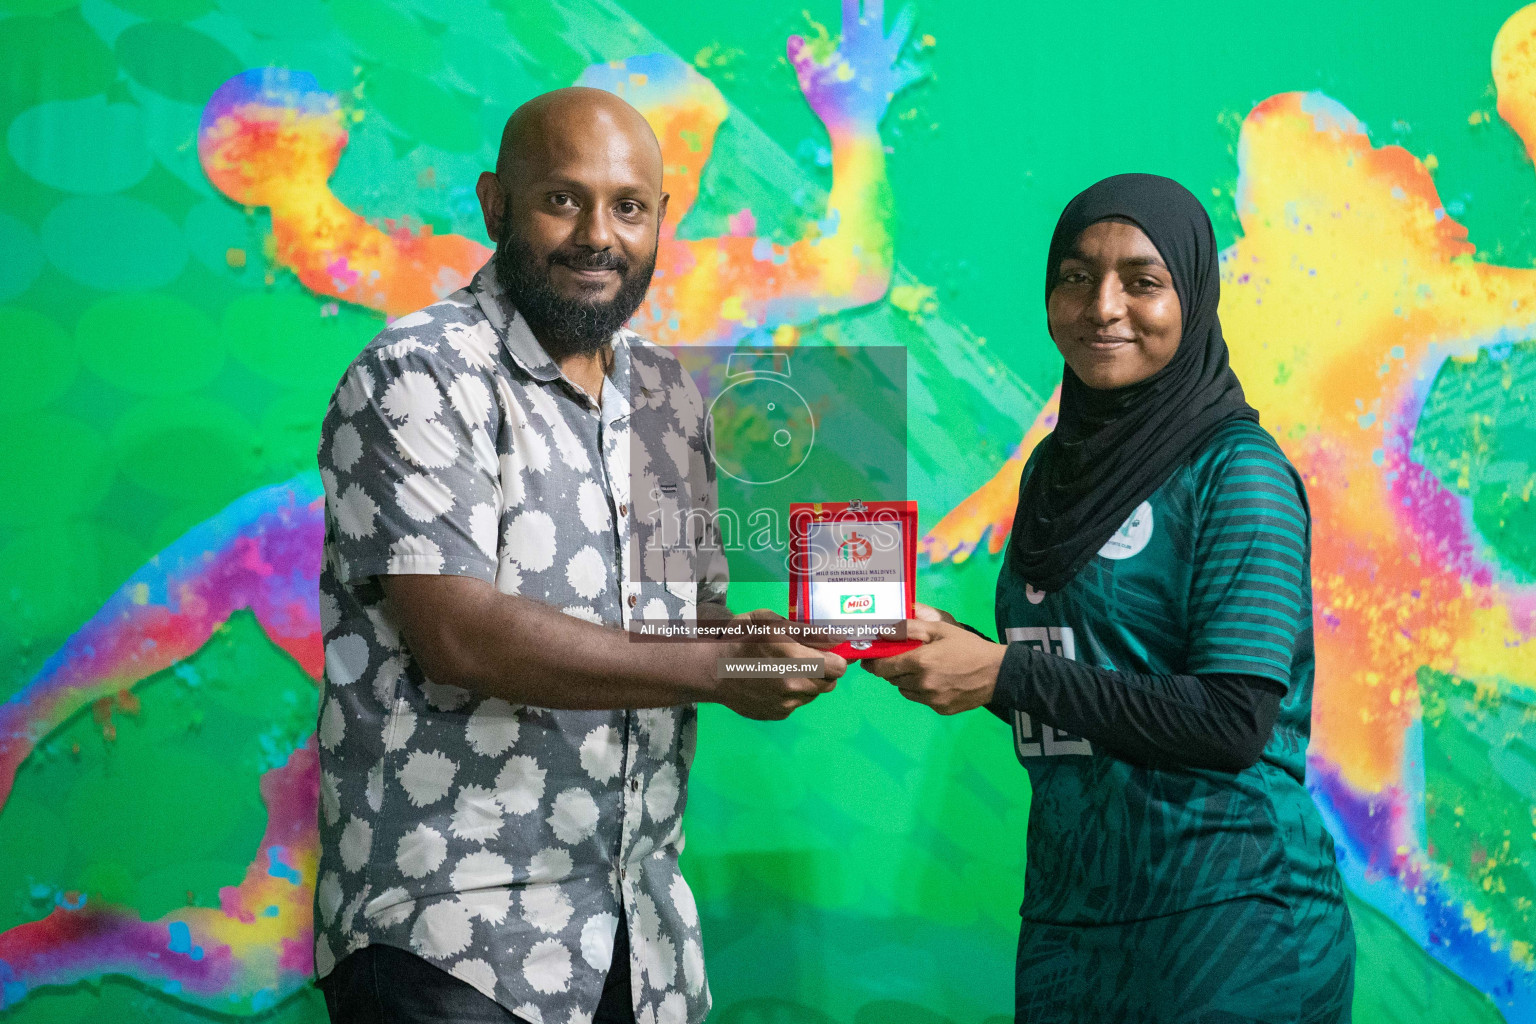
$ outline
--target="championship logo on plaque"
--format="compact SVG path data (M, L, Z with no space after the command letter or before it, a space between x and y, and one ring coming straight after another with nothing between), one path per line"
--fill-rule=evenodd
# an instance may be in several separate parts
M873 554L873 548L868 538L860 536L855 532L849 534L839 547L840 558L847 562L867 562Z

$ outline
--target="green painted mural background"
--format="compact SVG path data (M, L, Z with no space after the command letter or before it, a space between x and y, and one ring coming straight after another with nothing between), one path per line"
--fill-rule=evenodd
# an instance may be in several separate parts
M82 657L80 632L123 587L205 521L245 530L232 502L311 472L323 402L349 359L383 324L382 313L305 289L275 252L269 210L230 202L198 166L197 120L214 89L240 71L271 64L309 72L358 118L330 186L352 211L487 243L470 189L509 110L532 93L576 81L592 64L656 52L673 53L713 83L729 105L682 236L729 236L747 209L758 234L782 246L807 236L832 185L831 143L784 53L791 34L834 46L843 18L835 3L748 6L637 0L624 4L323 0L0 0L0 332L8 365L0 377L0 697L0 758L15 775L0 820L0 1022L323 1020L318 994L282 970L197 1000L37 925L81 906L118 908L147 923L221 905L220 888L238 886L263 844L273 803L258 786L301 751L313 729L317 689L302 655L249 612L235 610L172 664L141 677L100 675L74 704L48 690L61 665ZM881 302L797 324L801 344L905 343L914 367L910 478L927 529L993 478L1048 399L1061 371L1040 317L1040 263L1056 214L1073 193L1102 175L1135 168L1173 175L1207 201L1223 247L1239 242L1239 133L1253 106L1280 93L1321 91L1360 118L1374 147L1400 145L1430 167L1445 212L1468 229L1479 264L1536 267L1536 179L1520 138L1498 116L1488 53L1515 4L1307 3L1287 5L919 3L907 56L926 76L897 95L883 121L895 287ZM684 865L699 897L715 1013L726 1024L995 1024L1011 1017L1011 973L1029 796L1003 727L986 715L941 720L860 671L784 725L746 722L712 706L703 710ZM1357 1021L1536 1020L1532 959L1536 778L1536 753L1530 662L1465 702L1454 671L1423 670L1425 757L1442 755L1422 802L1445 808L1428 832L1480 881L1446 899L1495 921L1474 953L1424 932L1394 895L1351 881L1359 950ZM1534 332L1512 319L1507 335L1427 368L1412 455L1467 508L1481 539L1476 556L1520 613L1536 576ZM999 557L981 548L925 565L920 597L987 625ZM732 604L784 607L783 587L739 587ZM19 965L42 950L63 964L29 976ZM254 935L234 945L253 964L273 940Z

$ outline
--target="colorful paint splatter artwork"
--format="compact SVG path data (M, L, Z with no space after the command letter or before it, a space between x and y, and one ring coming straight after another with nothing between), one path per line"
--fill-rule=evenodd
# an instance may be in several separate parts
M847 3L840 37L817 23L777 32L774 89L803 97L823 133L797 162L727 100L728 58L715 49L684 61L626 12L602 3L468 1L451 16L424 3L0 0L0 49L17 57L0 81L9 163L0 167L0 325L37 343L17 356L5 422L17 452L0 506L0 545L18 581L0 615L15 635L63 622L46 651L4 648L25 670L0 709L0 896L0 1018L11 1019L324 1019L308 988L315 849L314 687L324 661L316 601L321 497L310 466L323 398L351 354L383 323L456 288L488 255L470 188L515 100L572 81L617 91L643 110L661 137L673 204L640 330L665 344L902 342L912 362L911 475L929 527L924 585L941 597L985 580L1008 533L1022 460L1054 423L1055 398L1035 394L896 262L900 218L957 214L895 208L892 138L922 110L908 104L926 15ZM1336 837L1362 935L1362 995L1385 1007L1417 976L1445 1019L1536 1020L1536 557L1535 273L1475 250L1425 151L1379 143L1333 92L1282 92L1246 109L1237 143L1236 240L1224 255L1224 323L1250 397L1307 479L1313 504L1319 660L1310 785ZM707 715L692 800L690 853L721 1020L875 1024L1004 1019L1027 794L1001 740L976 723L935 724L854 679L837 697L777 732ZM1498 118L1536 148L1536 6L1510 16L1492 46ZM110 594L92 613L31 582L51 566ZM120 832L54 813L94 771L85 808ZM160 760L220 781L212 793L153 770ZM1023 440L1002 460L978 439L1023 427ZM21 833L56 837L43 856L11 842ZM762 970L762 948L785 950L777 973Z
M634 328L660 344L726 344L754 331L775 332L778 343L793 342L796 324L880 300L889 288L892 259L884 146L877 129L893 96L920 75L899 58L912 24L909 11L887 36L877 4L862 18L849 21L842 46L820 55L800 36L790 37L787 50L807 101L822 119L830 138L833 182L825 214L805 237L786 246L756 235L750 209L739 212L725 237L680 239L677 230L697 199L699 184L728 109L716 86L672 54L643 55L588 68L574 84L605 89L624 97L648 117L662 144L670 201L659 244L655 283ZM487 248L459 235L434 236L429 227L373 223L347 208L326 185L347 144L348 111L306 73L266 67L245 72L220 86L204 109L198 133L198 155L210 181L231 201L271 209L276 262L295 273L310 290L400 317L461 287L491 254Z
M1223 321L1236 369L1253 403L1303 475L1312 501L1318 662L1308 783L1341 847L1341 864L1350 888L1393 919L1432 954L1491 995L1517 1020L1536 1016L1536 835L1519 812L1534 798L1530 761L1505 746L1527 751L1536 731L1536 590L1529 564L1500 550L1501 532L1485 532L1472 500L1427 465L1414 440L1431 388L1446 361L1478 356L1503 361L1512 343L1528 340L1536 319L1536 272L1480 263L1463 227L1445 209L1426 164L1401 147L1376 147L1347 107L1319 92L1272 96L1247 114L1240 139L1237 208L1244 236L1223 255ZM924 537L930 557L964 559L986 538L989 552L1001 551L1011 527L1022 463L1054 422L1054 395L1001 471ZM1527 8L1508 21L1495 43L1493 65L1501 117L1536 146L1536 8ZM1479 835L1460 826L1476 790L1444 777L1488 775L1480 803L1499 802L1514 826ZM1479 740L1455 753L1481 762L1447 765L1430 757L1439 728L1468 731ZM1492 383L1512 402L1525 399L1508 373ZM1504 489L1529 504L1531 476Z
M675 225L687 214L728 107L713 84L670 53L644 55L590 67L576 82L622 94L650 119L661 141L673 209L660 241L656 285L635 326L666 344L728 343L755 331L792 343L796 323L879 300L890 282L889 198L878 126L893 95L920 76L899 58L912 22L908 11L887 35L878 3L847 23L843 45L817 54L801 36L791 36L787 46L799 83L830 134L834 182L825 213L808 237L785 246L754 235L751 211L743 211L724 238L679 239ZM319 680L322 659L315 589L322 532L317 478L305 476L247 496L181 538L133 577L0 711L0 808L18 768L41 740L87 705L130 693L135 684L193 655L238 610L251 609L265 634ZM34 989L109 974L128 976L182 1001L225 1013L262 1013L303 986L314 972L310 937L319 778L311 742L262 777L270 827L242 884L221 890L219 910L194 908L144 922L130 908L65 900L44 919L0 933L0 1008L17 1005ZM344 205L328 185L348 142L347 124L366 116L362 107L347 109L305 72L267 66L242 72L219 86L203 109L197 133L198 159L210 182L232 202L270 210L272 259L312 292L399 317L462 287L491 251L468 238L404 224L376 225Z
M459 235L434 236L428 226L374 225L347 208L327 186L347 143L346 114L336 97L322 91L310 73L265 67L244 72L220 86L205 106L198 134L198 155L209 180L233 202L270 209L275 259L312 291L398 316L419 309L462 287L489 256L487 248Z
M109 707L103 716L110 729L112 701L129 707L127 696L138 683L188 660L237 612L250 611L264 634L318 681L323 658L316 588L323 526L317 475L253 493L177 541L131 578L28 685L0 707L0 806L10 796L17 768L57 728L86 706ZM242 881L219 891L219 907L188 907L147 922L129 907L105 905L86 896L62 901L46 917L0 933L0 982L4 1006L14 1006L39 986L70 984L106 973L127 975L185 1002L220 1012L252 1013L270 1009L313 971L311 928L317 832L318 766L312 735L262 776L261 795L269 817L265 834Z

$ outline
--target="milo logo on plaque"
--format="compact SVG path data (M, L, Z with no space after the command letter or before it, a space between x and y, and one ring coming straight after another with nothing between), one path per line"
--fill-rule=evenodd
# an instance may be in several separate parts
M841 595L840 600L840 612L845 615L852 614L872 614L874 610L874 595Z

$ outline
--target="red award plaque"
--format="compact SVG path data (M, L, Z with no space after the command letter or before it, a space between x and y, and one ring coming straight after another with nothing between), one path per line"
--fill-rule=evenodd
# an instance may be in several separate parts
M918 647L920 642L889 639L890 627L914 616L918 509L913 501L844 502L794 503L790 505L790 620L847 631L849 638L832 650L847 660L888 657Z

